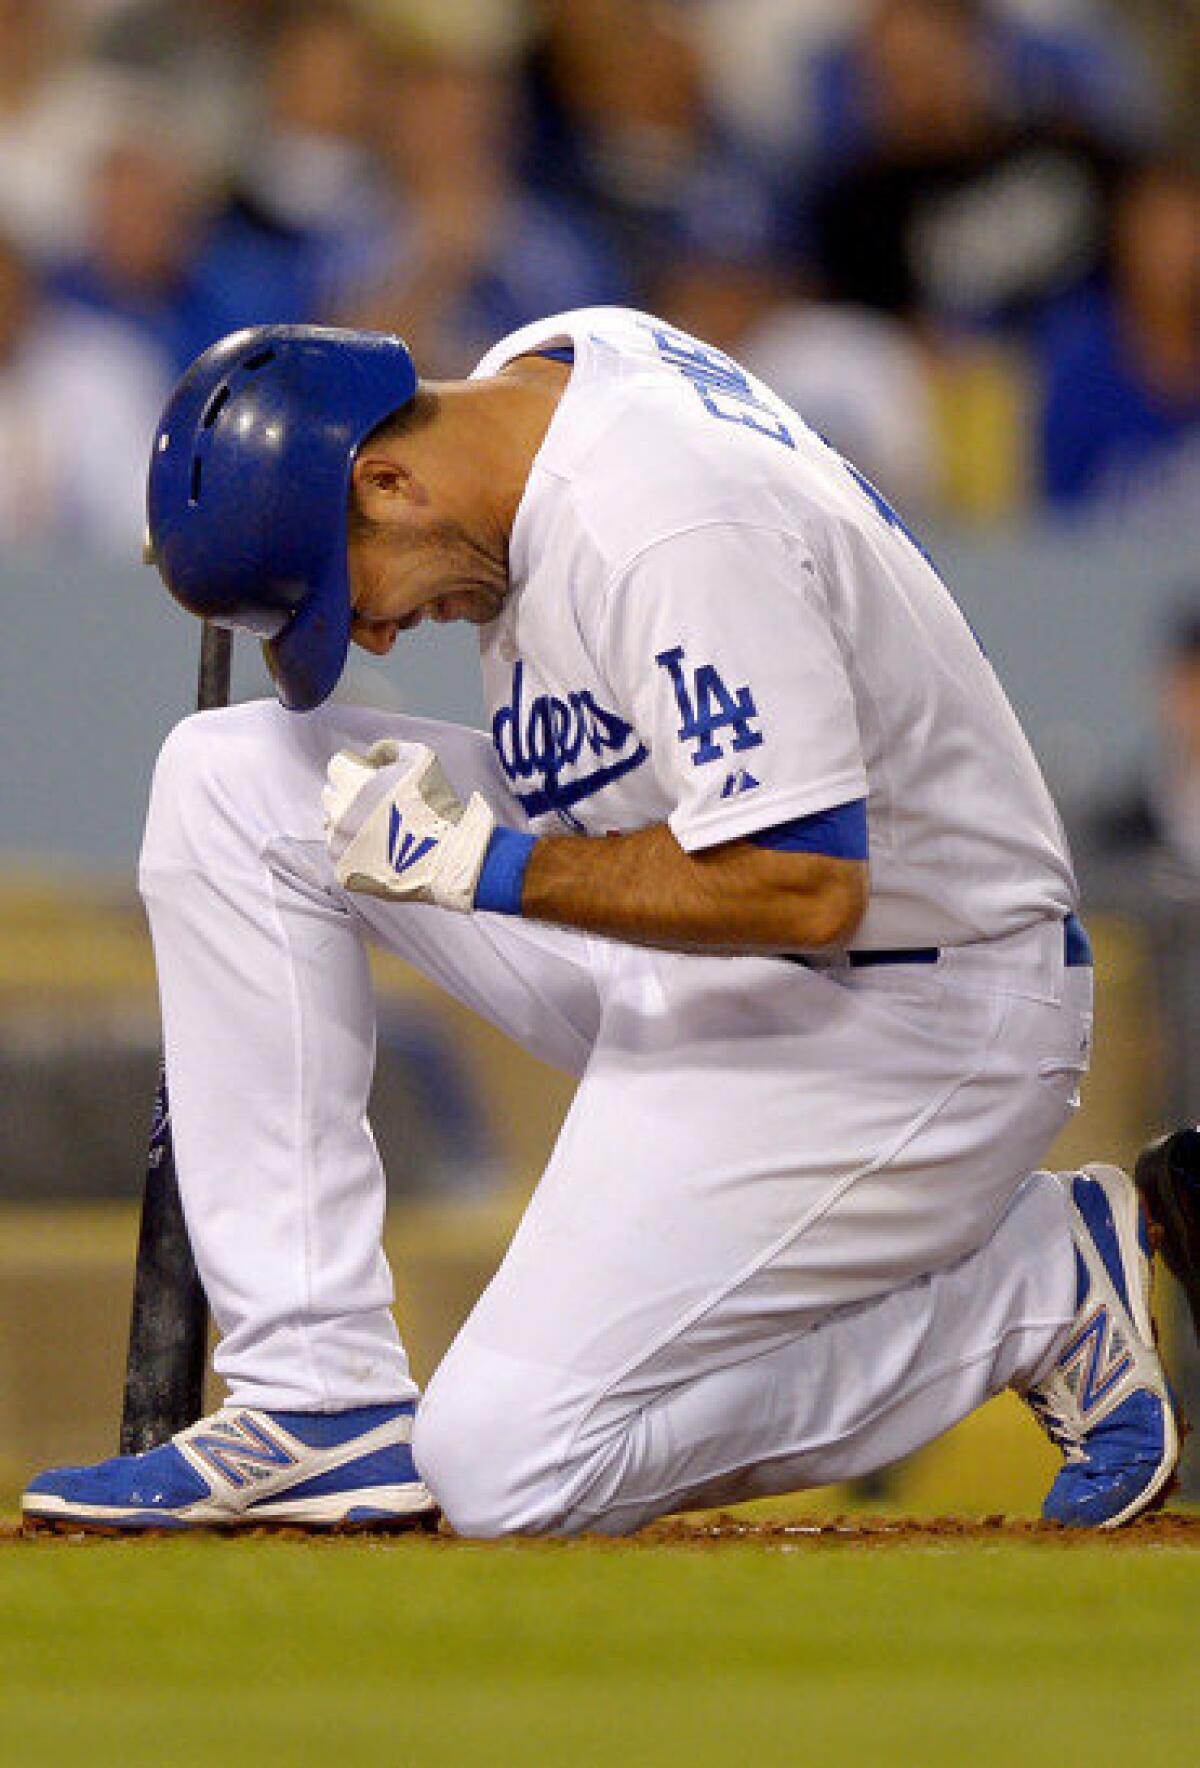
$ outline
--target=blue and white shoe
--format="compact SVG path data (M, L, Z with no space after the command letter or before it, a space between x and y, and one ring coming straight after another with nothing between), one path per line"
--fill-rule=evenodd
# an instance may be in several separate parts
M410 1446L414 1406L410 1403L357 1408L335 1413L272 1412L229 1406L180 1432L167 1443L139 1455L117 1457L92 1466L53 1468L34 1477L22 1499L23 1521L29 1529L125 1531L284 1527L317 1531L399 1529L435 1526L438 1509L415 1469Z
M1150 1308L1151 1249L1145 1216L1132 1182L1116 1167L1095 1165L1062 1177L1070 1205L1077 1274L1077 1315L1050 1374L1023 1396L1066 1459L1043 1505L1043 1518L1069 1526L1115 1529L1164 1501L1180 1453L1179 1431L1168 1383L1157 1352Z

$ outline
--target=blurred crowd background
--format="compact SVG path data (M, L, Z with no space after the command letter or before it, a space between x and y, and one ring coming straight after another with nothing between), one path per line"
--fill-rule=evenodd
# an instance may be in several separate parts
M1093 901L1175 908L1200 877L1200 0L37 0L0 0L0 594L6 613L0 736L7 758L0 860L80 873L114 863L129 882L149 769L164 728L185 709L193 632L138 567L148 443L169 387L199 351L235 326L283 319L399 329L429 377L463 375L499 334L555 309L610 301L645 306L727 348L789 398L923 533L997 663L1066 812ZM406 645L387 683L350 674L348 692L470 721L475 670L465 652ZM89 755L85 790L62 795L80 751Z
M462 375L499 334L554 309L611 301L645 306L727 348L787 397L915 523L1000 670L1063 807L1082 872L1101 985L1097 1059L1077 1133L1056 1159L1131 1158L1146 1133L1171 1119L1200 1116L1200 0L0 0L0 1201L18 1206L0 1215L0 1491L39 1461L85 1457L108 1446L122 1354L133 1199L139 1193L159 1037L152 965L134 886L138 834L156 748L193 696L197 632L139 563L148 444L168 389L197 352L235 326L286 319L399 329L430 377ZM372 1108L394 1199L502 1199L465 1245L462 1219L412 1228L401 1249L407 1325L428 1367L492 1267L566 1104L567 1089L398 969L381 976L380 1056ZM471 632L412 633L381 671L349 670L350 696L471 722L482 714ZM1042 1479L1019 1435L988 1450L989 1466L1027 1468L1028 1492L994 1491L992 1504L1034 1502ZM238 641L236 695L269 692L254 646ZM39 1205L124 1207L105 1240L92 1216ZM1200 1363L1182 1375L1200 1413Z
M1069 511L1153 496L1160 508L1194 506L1200 474L1200 5L1187 0L45 0L0 0L0 535L10 546L52 534L127 552L140 529L145 443L166 388L198 351L233 326L273 319L359 323L403 330L429 375L461 374L503 331L556 308L613 301L648 306L730 349L772 382L905 509L987 522L1044 505Z
M1178 982L1179 915L1200 881L1200 0L37 0L0 0L0 596L5 612L0 742L6 753L0 887L16 866L82 882L113 866L128 889L153 753L189 700L196 634L138 564L149 439L169 387L199 351L235 326L285 319L399 329L429 377L462 375L501 333L554 309L612 301L647 307L727 348L787 397L918 526L999 667L1065 811L1092 905L1114 904L1152 927ZM471 721L481 710L471 646L407 644L383 675L348 674L349 695ZM1200 1111L1200 958L1192 1041L1177 1062L1190 1107ZM240 693L266 691L252 646L239 645Z

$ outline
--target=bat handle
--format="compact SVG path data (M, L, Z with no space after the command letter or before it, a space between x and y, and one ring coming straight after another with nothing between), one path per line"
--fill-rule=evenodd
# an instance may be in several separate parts
M232 631L205 621L202 626L202 633L197 688L197 710L209 710L229 705L231 691Z

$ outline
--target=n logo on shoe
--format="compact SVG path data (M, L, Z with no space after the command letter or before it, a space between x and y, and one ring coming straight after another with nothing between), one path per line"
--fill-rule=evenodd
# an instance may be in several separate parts
M284 1443L270 1433L259 1420L246 1413L223 1416L204 1431L187 1437L187 1447L209 1469L235 1489L241 1489L267 1478L274 1472L298 1465L299 1459Z
M1123 1335L1112 1319L1107 1306L1099 1304L1068 1343L1059 1357L1059 1369L1063 1379L1075 1398L1085 1421L1109 1396L1131 1370L1134 1360Z

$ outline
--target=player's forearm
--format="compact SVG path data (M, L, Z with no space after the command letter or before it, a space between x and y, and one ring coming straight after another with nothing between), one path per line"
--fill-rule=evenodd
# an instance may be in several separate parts
M865 910L867 865L817 852L786 850L737 839L695 854L685 852L665 823L619 837L541 837L496 827L492 811L479 792L462 804L431 748L384 738L364 753L346 750L332 757L322 801L335 876L343 888L397 902L432 902L449 909L518 915L666 948L728 952L798 952L849 942Z
M665 824L631 834L598 838L569 836L542 838L533 848L524 876L520 913L527 917L673 949L749 952L803 951L846 942L866 909L867 867L814 854L781 854L737 842L693 854L686 853Z

